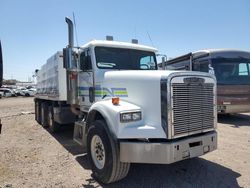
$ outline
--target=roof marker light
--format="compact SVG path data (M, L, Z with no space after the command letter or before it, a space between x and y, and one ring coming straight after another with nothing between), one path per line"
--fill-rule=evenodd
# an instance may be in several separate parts
M134 44L138 44L138 39L132 39L132 43Z
M109 41L113 41L113 39L114 41L113 36L106 36L106 40Z

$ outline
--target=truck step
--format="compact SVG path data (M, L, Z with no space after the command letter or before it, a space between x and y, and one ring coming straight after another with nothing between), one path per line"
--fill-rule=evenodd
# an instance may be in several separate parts
M74 141L80 145L84 148L84 152L86 148L86 138L85 134L86 128L86 122L82 121L77 121L76 123L75 121L74 128L74 133L73 137Z

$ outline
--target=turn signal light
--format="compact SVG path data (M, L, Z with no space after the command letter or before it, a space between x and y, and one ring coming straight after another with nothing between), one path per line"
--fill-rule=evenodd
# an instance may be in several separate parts
M116 97L112 98L112 104L115 105L119 105L119 97Z

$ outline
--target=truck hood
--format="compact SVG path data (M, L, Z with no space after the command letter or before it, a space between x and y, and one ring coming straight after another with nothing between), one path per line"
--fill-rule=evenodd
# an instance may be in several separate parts
M157 127L161 126L161 87L160 85L162 77L166 77L173 72L171 71L148 71L144 70L140 71L136 70L137 71L110 71L105 73L104 76L103 85L102 83L103 88L113 94L113 96L118 96L121 100L137 106L141 110L143 118L143 122L142 123L145 127L149 127L148 131L154 132L154 134L161 137L165 137L164 133L161 129L157 129Z
M104 78L102 84L101 82L101 87L112 95L120 97L122 101L128 102L137 106L141 109L145 125L152 127L156 125L161 125L161 96L162 94L161 83L164 83L173 76L183 75L188 76L203 76L212 77L215 79L211 74L199 72L183 71L168 71L164 70L160 71L152 70L154 71L147 71L143 70L141 71L135 70L137 71L112 71L104 73ZM110 97L110 95L106 96Z
M170 76L171 75L188 75L193 76L191 75L200 76L206 76L216 78L212 75L207 73L194 71L190 72L191 71L182 71L162 70L131 70L129 71L109 71L105 73L104 78L104 82L114 83L115 82L121 82L133 81L146 82L154 80L154 81L158 81L162 79L162 78L166 78Z
M167 71L143 70L131 70L129 71L110 71L106 72L104 78L105 82L111 82L113 83L119 81L124 80L124 82L131 81L129 80L137 81L137 80L141 82L141 81L145 82L154 80L158 80L159 81L163 76L166 77L170 75L171 74L179 72L184 72L182 71Z

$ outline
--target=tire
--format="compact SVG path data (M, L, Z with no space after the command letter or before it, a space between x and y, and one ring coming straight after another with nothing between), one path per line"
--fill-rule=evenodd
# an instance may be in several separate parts
M36 99L35 101L35 120L38 121L36 122L40 124L40 112L39 114L40 110L39 107L40 109L40 105L38 101Z
M120 162L120 157L119 153L118 144L109 135L106 131L104 127L107 126L105 122L101 120L98 120L93 122L88 131L87 140L87 151L93 174L95 179L105 184L111 183L120 180L125 177L128 173L130 167L130 163L126 163Z
M57 122L54 121L53 107L51 106L49 106L48 111L48 129L50 133L55 133L59 130L60 126Z
M44 127L48 127L48 104L44 102L41 104L41 125Z
M37 122L41 125L42 124L41 121L42 117L41 116L41 102L37 101Z

